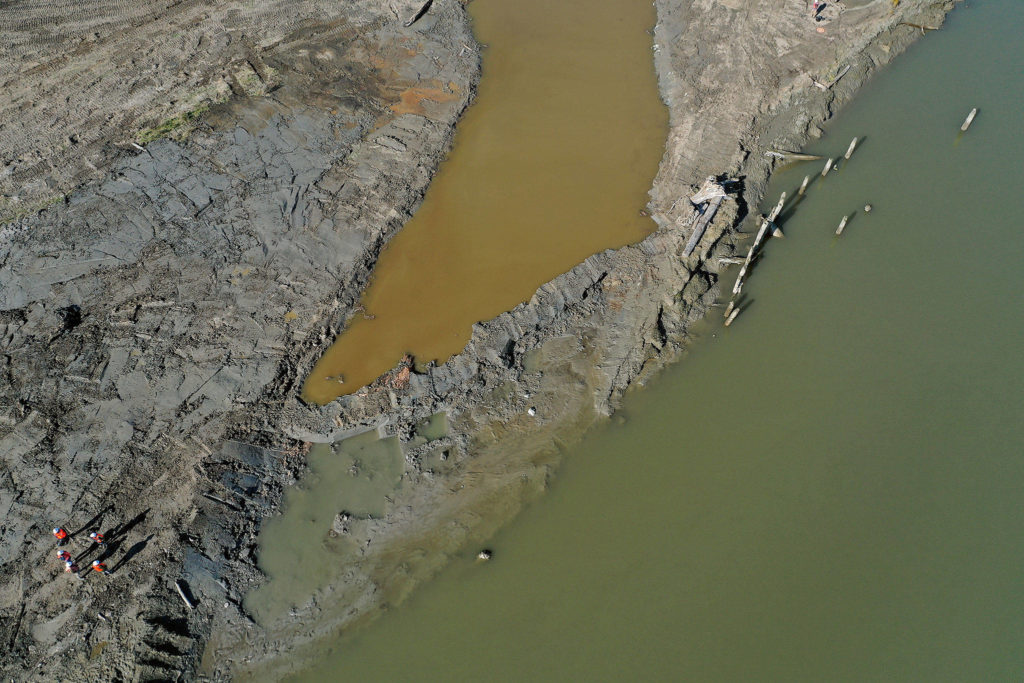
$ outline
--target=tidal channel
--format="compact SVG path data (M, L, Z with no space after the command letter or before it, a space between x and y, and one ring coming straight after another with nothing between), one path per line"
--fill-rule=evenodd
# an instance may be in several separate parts
M850 161L812 184L805 199L784 217L785 239L771 240L747 285L748 303L732 327L723 330L715 314L687 358L626 402L623 425L606 424L569 453L548 494L492 540L493 560L476 564L474 548L372 626L338 641L302 680L471 680L926 681L1021 680L1024 676L1024 399L1021 298L1024 287L1024 163L1023 2L993 0L956 9L943 29L925 39L874 80L807 151L836 157L855 135L864 140ZM821 168L818 162L778 170L769 191L768 203ZM981 111L966 135L958 128L972 106ZM853 215L841 238L833 233L845 214Z
M647 0L475 0L469 6L475 34L485 46L478 95L460 121L452 151L435 176L420 208L381 254L362 302L364 306L316 365L304 387L305 399L321 404L359 389L395 366L406 353L421 363L444 361L464 348L474 323L491 318L529 299L537 288L596 252L638 241L655 229L655 222L641 214L662 154L668 123L667 109L660 100L652 59L653 6Z

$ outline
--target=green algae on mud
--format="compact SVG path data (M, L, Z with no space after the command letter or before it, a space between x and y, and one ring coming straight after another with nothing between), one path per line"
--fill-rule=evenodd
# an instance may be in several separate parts
M420 363L445 360L466 346L473 323L490 318L527 300L540 285L565 272L593 253L641 240L656 227L643 213L662 152L668 124L667 110L660 99L651 56L654 7L639 0L565 0L561 2L477 0L469 6L477 36L486 46L478 95L458 125L454 148L432 181L421 208L381 254L363 299L366 315L357 314L311 372L303 390L304 399L321 404L363 387L390 369L408 352Z
M749 280L744 312L727 332L710 320L689 358L626 403L624 426L605 426L572 451L546 497L492 540L496 559L484 566L474 564L470 548L449 569L372 627L347 637L301 680L350 679L487 680L1019 680L1024 673L1023 522L1019 500L1024 481L1020 339L1024 332L1013 298L1023 287L1024 240L1016 219L1023 214L1020 117L1024 88L1017 50L1024 6L1004 0L955 11L943 31L910 50L893 69L877 77L810 150L837 157L854 135L864 139L851 160L814 185L784 225L787 239L771 241ZM820 170L817 164L780 170L768 192L768 203ZM838 240L833 234L838 220L872 203L871 214L858 213ZM967 135L958 135L963 116L975 105L983 112Z

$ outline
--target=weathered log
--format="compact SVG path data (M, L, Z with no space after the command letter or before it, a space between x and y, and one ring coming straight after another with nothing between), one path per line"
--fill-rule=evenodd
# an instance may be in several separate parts
M787 193L783 192L780 197L779 201L768 217L763 218L760 228L740 270L732 291L736 296L742 288L744 278L750 266L757 249L764 237L769 227L782 210Z
M841 221L835 233L836 236L840 236L846 226L849 219L849 215L845 215Z
M730 326L735 319L738 315L741 310L741 307L736 307L731 313L728 318L726 318L724 325L726 327Z
M858 138L854 137L849 146L844 156L845 159L848 160L850 159L854 151L858 141Z
M434 0L426 0L414 16L404 23L404 27L409 27L417 21L424 16L429 9L433 1Z
M826 163L821 173L821 177L825 177L831 169L833 164L833 159L829 158Z
M798 196L803 196L805 192L810 180L810 176L805 176L805 177L800 187L798 192Z
M978 112L978 108L973 108L965 120L960 129L962 132L966 132L972 123Z
M179 579L175 581L174 585L177 591L177 592L188 609L192 610L195 606L191 599L189 598L184 589L182 580Z
M767 150L764 155L790 161L810 161L819 160L823 157L819 155L815 155L785 151Z

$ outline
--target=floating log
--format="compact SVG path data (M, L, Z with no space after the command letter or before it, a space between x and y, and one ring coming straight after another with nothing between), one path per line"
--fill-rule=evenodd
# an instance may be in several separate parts
M965 120L960 129L962 132L966 132L972 123L978 112L978 108L973 108Z
M731 316L730 315L734 309L736 304L736 299L734 298L730 300L722 316L727 319Z
M188 609L192 610L195 606L191 599L189 598L184 589L184 583L179 579L175 581L174 585L179 595L185 604Z
M798 196L803 196L805 192L810 180L810 176L805 176L805 177L800 187L798 192Z
M783 150L783 151L769 150L765 152L766 156L774 157L788 161L810 161L819 160L823 157L819 155L814 155L792 152Z
M844 156L845 159L848 160L850 159L854 151L858 141L858 138L854 137L849 146Z
M835 233L836 236L840 236L842 233L849 219L849 215L843 217Z
M735 319L741 311L741 307L736 307L731 313L728 318L726 318L724 325L726 327L730 326Z
M833 164L833 159L829 158L826 163L821 173L821 177L825 177L831 169Z

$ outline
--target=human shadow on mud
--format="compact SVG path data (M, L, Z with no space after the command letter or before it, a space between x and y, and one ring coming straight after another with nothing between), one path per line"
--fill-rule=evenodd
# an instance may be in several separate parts
M106 535L108 543L116 539L120 539L127 535L128 532L143 521L151 510L148 508L132 519L125 523L108 531Z
M153 538L153 534L150 535L144 539L133 544L118 561L118 562L111 567L110 572L113 573L117 572L120 568L143 550L148 545L149 541Z
M73 538L82 533L98 527L106 513L113 511L114 507L113 505L108 505L102 509L91 519L78 529L69 533L69 538Z

